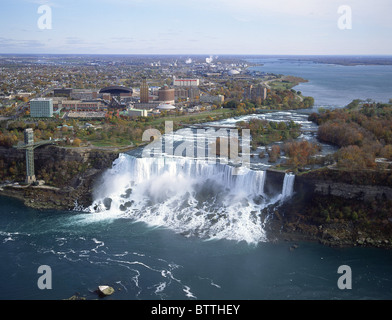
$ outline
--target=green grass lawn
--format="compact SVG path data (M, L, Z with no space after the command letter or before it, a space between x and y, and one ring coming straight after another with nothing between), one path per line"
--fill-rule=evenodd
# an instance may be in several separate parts
M230 115L234 111L230 109L215 109L217 110L208 111L197 113L188 113L190 114L175 116L177 115L169 115L165 117L156 119L150 122L149 122L152 126L161 124L167 121L172 121L177 123L182 122L205 122L217 120Z

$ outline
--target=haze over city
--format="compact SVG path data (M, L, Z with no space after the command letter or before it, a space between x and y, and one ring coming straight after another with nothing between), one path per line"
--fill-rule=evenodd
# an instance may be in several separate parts
M248 54L353 55L389 55L392 51L392 43L390 39L392 24L389 17L392 7L390 0L375 0L369 6L369 1L363 0L333 1L309 0L294 1L284 0L270 1L248 0L185 1L173 0L162 1L152 0L66 0L3 0L1 5L0 20L0 49L1 53L98 54ZM337 11L341 5L350 6L352 18L351 29L340 29L337 23L342 14ZM45 4L51 8L51 29L41 29L36 23L43 14L38 12L38 8Z

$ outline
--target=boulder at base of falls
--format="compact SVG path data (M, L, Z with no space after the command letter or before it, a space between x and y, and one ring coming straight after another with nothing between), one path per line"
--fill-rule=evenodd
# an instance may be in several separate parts
M102 297L108 296L114 293L115 290L111 287L106 285L102 285L98 287L97 293Z

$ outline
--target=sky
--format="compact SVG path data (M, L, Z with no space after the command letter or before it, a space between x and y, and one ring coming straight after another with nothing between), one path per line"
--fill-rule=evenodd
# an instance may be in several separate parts
M79 54L209 54L300 55L392 55L392 0L181 0L0 0L0 53ZM43 4L51 11L38 11ZM339 11L340 6L345 6L345 11ZM47 19L50 12L51 18Z

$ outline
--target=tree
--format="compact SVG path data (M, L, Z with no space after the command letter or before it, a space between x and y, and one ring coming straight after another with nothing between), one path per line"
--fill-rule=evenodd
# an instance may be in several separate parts
M45 122L43 121L38 121L38 129L42 130L46 130L47 128L47 126Z
M280 152L281 152L279 145L273 145L268 151L269 159L268 161L272 163L275 163L280 156Z
M309 108L313 107L314 103L314 98L312 97L306 97L303 99L303 103L305 108Z
M304 167L312 162L312 157L320 150L320 146L316 144L310 142L306 140L298 141L286 142L283 147L284 151L289 158L286 163L296 168L300 167Z
M76 147L80 147L81 141L79 138L75 138L73 141L73 144L72 145Z

